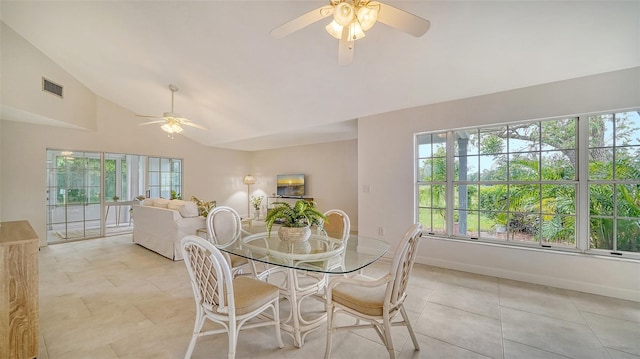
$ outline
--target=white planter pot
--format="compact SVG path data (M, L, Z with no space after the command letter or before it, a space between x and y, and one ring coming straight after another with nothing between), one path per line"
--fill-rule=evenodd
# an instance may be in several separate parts
M278 233L279 237L282 241L293 242L303 242L308 240L311 234L311 231L309 227L283 227L285 226L279 228Z

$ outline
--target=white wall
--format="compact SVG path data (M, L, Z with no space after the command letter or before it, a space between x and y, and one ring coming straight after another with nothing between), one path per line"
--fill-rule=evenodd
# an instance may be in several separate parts
M408 109L363 118L358 121L358 188L360 192L358 203L359 233L369 236L378 236L378 227L384 227L385 235L381 237L395 245L414 221L414 158L413 135L418 132L458 128L484 124L536 119L635 107L640 107L640 67L626 70L449 102ZM604 259L589 255L577 255L511 248L455 240L424 238L419 248L418 261L423 263L589 292L640 301L640 262ZM370 186L371 192L363 192L364 186Z
M172 140L157 126L135 126L140 121L131 112L101 98L98 98L97 115L98 131L89 131L47 126L3 120L0 123L2 127L0 144L1 186L2 196L0 204L2 221L27 219L35 229L44 245L45 231L45 183L45 171L46 149L66 149L74 151L91 151L135 154L174 157L183 159L183 198L188 199L193 195L205 200L217 200L219 205L229 205L240 211L246 202L246 188L242 183L242 177L249 170L250 152L219 149L203 146L181 135Z
M2 75L0 79L0 108L3 120L17 120L30 121L36 123L52 123L73 128L96 129L96 116L97 96L90 90L6 25L0 21L0 71ZM42 90L42 76L59 85L63 86L63 98L53 95Z
M357 207L358 202L357 183L357 140L348 140L321 144L299 146L254 152L252 158L252 165L253 173L257 183L250 188L255 195L271 195L276 192L276 174L290 174L301 173L305 174L305 180L306 194L317 202L318 209L324 211L335 208L344 210L350 218L353 231L358 229Z
M193 195L205 200L217 200L219 205L229 205L241 211L246 201L246 188L242 183L242 178L249 170L251 152L211 148L201 145L180 134L172 140L157 126L136 126L143 121L132 112L96 95L4 24L0 22L2 76L0 84L2 89L0 121L0 221L28 220L41 238L41 244L45 245L45 184L46 149L107 152L183 158L183 198L188 199ZM65 85L63 99L41 92L41 76ZM199 130L186 128L184 134Z

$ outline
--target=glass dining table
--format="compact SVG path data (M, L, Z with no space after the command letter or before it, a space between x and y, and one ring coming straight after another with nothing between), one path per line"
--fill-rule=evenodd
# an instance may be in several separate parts
M296 347L301 347L307 334L317 329L326 319L326 312L322 311L310 319L304 317L301 303L307 298L314 298L323 302L324 289L330 275L339 275L353 273L380 259L389 249L389 244L378 239L355 235L350 235L347 241L332 238L322 234L312 234L308 241L300 242L283 242L274 231L270 235L266 232L246 235L238 240L228 244L216 246L222 251L243 257L251 260L254 273L258 278L272 282L280 287L282 296L291 304L290 314L282 319L281 328L292 336ZM259 267L263 270L255 269Z

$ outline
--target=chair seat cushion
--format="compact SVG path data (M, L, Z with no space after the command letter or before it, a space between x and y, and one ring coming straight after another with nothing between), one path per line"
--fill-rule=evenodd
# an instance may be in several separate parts
M243 265L248 264L248 260L246 258L232 254L229 255L229 256L231 263L231 267L235 269L236 268Z
M236 314L241 315L249 313L259 308L265 304L275 299L279 299L279 288L275 286L253 278L241 276L242 277L236 277L233 281L235 308L236 306Z
M332 293L332 300L336 303L364 314L372 316L382 316L383 312L383 306L386 286L372 287L366 287L344 283L342 283L333 288ZM358 278L361 276L357 276L354 278Z

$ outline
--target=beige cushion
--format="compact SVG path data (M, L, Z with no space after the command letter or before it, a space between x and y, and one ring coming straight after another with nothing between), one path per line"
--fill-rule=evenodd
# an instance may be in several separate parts
M186 202L182 200L176 199L172 200L170 200L167 205L167 208L170 209L175 210L179 210Z
M154 199L149 198L142 200L142 205L145 206L153 206L154 204Z
M237 315L245 314L257 309L272 300L279 298L279 291L278 287L250 277L236 277L233 281L234 295L234 299Z
M167 208L170 201L171 200L160 198L156 199L155 198L153 205L155 207L163 208Z
M191 218L198 217L199 213L197 205L193 202L185 201L184 205L179 208L179 212L183 218Z
M371 288L342 283L333 288L332 295L333 301L364 314L372 316L382 316L384 299L386 287L385 285Z
M231 267L234 268L247 264L248 264L248 260L246 258L232 254L229 254L229 256L231 263Z
M327 221L324 222L323 227L325 231L329 237L338 239L342 240L342 238L344 227L344 222L342 216L334 213L327 216Z

